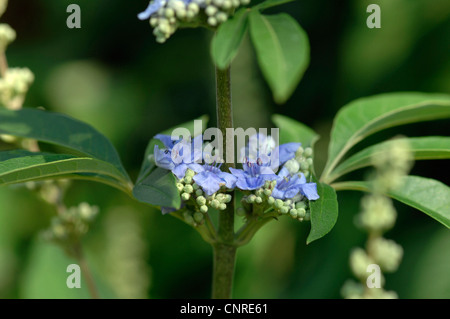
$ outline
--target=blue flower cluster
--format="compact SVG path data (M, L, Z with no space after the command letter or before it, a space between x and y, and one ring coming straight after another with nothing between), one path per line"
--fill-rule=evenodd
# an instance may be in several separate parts
M228 172L221 171L221 163L208 164L209 160L212 156L203 150L203 140L201 135L189 140L178 139L174 141L167 135L158 135L154 136L164 144L164 149L156 145L154 149L154 158L157 166L172 171L178 181L177 186L185 203L192 202L199 212L206 213L209 206L224 211L232 196L226 193L236 189L243 191L243 204L256 204L267 205L273 208L281 214L289 212L294 218L303 220L306 215L307 207L304 200L317 200L319 197L315 183L306 181L312 164L312 151L309 147L305 150L301 147L301 143L289 143L276 146L272 138L262 135L256 135L250 138L249 144L241 150L241 158L243 162L241 169L230 168ZM164 213L172 211L164 209Z

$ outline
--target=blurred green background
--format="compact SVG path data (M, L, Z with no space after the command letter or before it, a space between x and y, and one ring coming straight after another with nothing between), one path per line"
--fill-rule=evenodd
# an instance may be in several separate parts
M132 178L136 178L147 141L158 132L207 113L214 123L214 71L209 54L210 31L201 30L179 30L164 46L155 43L150 25L135 18L146 6L148 1L66 0L13 0L2 20L16 28L18 37L7 53L10 66L27 66L35 73L36 79L25 104L68 114L92 125L112 140ZM332 119L341 106L356 98L391 91L450 92L450 2L446 0L324 1L299 0L270 11L286 11L293 15L308 33L311 44L311 65L291 99L282 107L275 104L255 62L254 54L247 38L233 65L233 93L236 127L271 127L270 116L274 113L288 115L314 128L322 137L316 148L316 163L319 172L326 159L326 148ZM73 206L84 200L101 208L101 214L84 241L88 259L104 297L133 298L208 298L210 294L212 251L191 228L106 186L77 181L69 189L65 204ZM340 298L339 290L346 279L351 277L348 265L349 252L352 247L364 245L365 235L353 225L361 194L354 192L339 193L340 215L336 227L323 239L305 246L309 225L294 222L288 218L272 223L257 234L251 243L238 251L234 293L235 298ZM39 231L46 227L55 211L27 189L20 187L0 188L0 298L88 298L86 288L69 290L66 286L66 266L76 261L67 258L59 248L40 239ZM401 298L450 298L450 233L446 228L418 211L398 204L398 223L386 236L399 242L405 249L404 260L396 273L387 276L386 288L396 290ZM448 121L436 121L387 130L370 138L365 145L395 136L449 135ZM436 178L448 184L448 161L417 162L412 174ZM80 4L82 12L82 28L70 30L66 26L66 7L72 3ZM382 29L366 28L366 8L371 2L381 5ZM357 172L352 178L364 177L367 172Z

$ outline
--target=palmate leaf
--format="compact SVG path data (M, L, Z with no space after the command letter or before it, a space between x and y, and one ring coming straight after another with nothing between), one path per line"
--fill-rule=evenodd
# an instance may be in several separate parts
M29 181L48 179L64 178L83 179L92 180L109 185L130 194L132 187L128 180L124 179L123 175L116 167L109 163L96 159L88 157L80 158L72 155L43 153L34 153L26 151L5 151L0 153L0 186L22 183Z
M435 137L430 137L403 138L400 140L405 140L409 144L409 148L413 154L415 160L446 159L450 159L450 137ZM389 149L389 145L395 144L398 139L394 139L373 145L351 156L334 169L332 174L330 175L329 180L331 182L343 175L352 171L365 167L370 166L373 156L385 156L386 149Z
M406 176L403 181L402 186L385 194L403 203L419 210L425 213L439 222L448 228L450 228L450 187L436 180L417 176ZM371 187L370 182L356 181L349 181L345 182L341 182L331 185L337 190L354 190L370 192L372 188Z
M416 93L413 92L409 93L395 93L383 94L371 97L359 99L342 108L339 112L334 121L329 148L328 160L321 178L325 183L330 181L329 177L334 169L348 151L355 145L367 136L384 129L398 125L423 121L447 118L450 118L450 95L440 94Z

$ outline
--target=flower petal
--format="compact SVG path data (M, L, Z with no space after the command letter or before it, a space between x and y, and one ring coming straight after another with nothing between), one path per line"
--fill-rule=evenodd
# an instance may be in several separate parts
M165 0L154 0L150 2L146 10L138 14L138 19L142 20L146 20L149 19L152 14L156 12L165 4Z
M183 163L178 165L177 165L172 169L172 173L179 179L185 178L184 177L186 173L187 168L188 170L188 165Z
M301 143L287 143L279 146L279 161L280 165L282 165L289 160L295 157L295 154L298 149L301 145Z
M319 199L319 196L317 192L317 187L316 183L306 183L301 186L301 193L306 196L309 200L315 200Z
M236 185L236 183L238 179L237 177L229 173L224 172L220 172L217 176L224 180L225 184L228 189L234 189Z
M204 171L204 172L198 174L193 177L194 181L201 187L206 194L210 196L216 192L221 188L220 184L222 181L219 177L212 173L208 171Z
M165 152L168 150L160 150L158 145L155 145L154 149L154 153L155 163L157 166L167 170L171 170L175 168L175 165L172 160L169 153Z

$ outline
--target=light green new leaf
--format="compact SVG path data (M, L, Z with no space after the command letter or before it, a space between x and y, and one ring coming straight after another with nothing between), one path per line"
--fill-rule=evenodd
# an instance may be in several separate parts
M0 134L6 134L20 137L29 138L65 147L84 155L98 159L112 164L119 170L125 179L129 179L127 174L121 163L118 153L108 139L88 124L82 122L65 115L37 109L26 108L19 110L13 111L5 109L0 109Z
M264 10L273 7L277 6L294 1L295 0L267 0L265 1L260 3L252 8L253 9L260 10Z
M301 142L303 147L313 147L315 143L319 138L319 135L309 127L295 120L285 116L276 114L272 116L272 120L277 126L280 130L280 144L292 142Z
M337 115L334 121L329 148L328 160L321 180L325 182L329 182L329 175L349 149L366 137L374 133L387 128L399 125L416 122L446 118L450 118L450 96L442 94L434 94L410 92L406 93L393 93L383 94L371 97L359 99L343 107Z
M328 185L323 183L317 183L317 190L320 197L319 199L314 201L310 201L311 226L311 230L307 238L307 244L321 238L330 232L336 223L338 216L338 203L336 193L334 189Z
M415 208L425 213L439 222L448 228L450 228L450 187L436 180L417 176L406 176L401 187L395 190L388 192L387 195L405 204ZM370 192L371 190L370 182L354 181L350 181L348 182L344 182L336 183L332 185L336 190L356 190Z
M35 153L24 151L6 151L0 153L0 186L22 183L29 181L39 180L53 178L63 178L88 179L106 184L131 194L131 185L117 168L111 164L100 160L88 157L81 158L70 155L53 154L45 153Z
M450 137L417 137L415 138L402 138L401 140L407 141L413 154L415 160L446 159L450 159ZM336 168L329 177L329 181L333 181L345 174L358 169L372 165L371 164L371 159L375 156L385 156L386 149L389 149L389 145L395 144L398 139L383 142L369 147L353 155L347 159Z
M227 68L231 63L238 51L248 26L248 14L249 12L247 8L242 8L230 19L226 22L220 25L211 43L211 53L214 63L221 69Z
M284 103L292 94L299 82L309 63L309 43L307 35L294 18L284 13L275 15L267 16L260 14L258 10L253 10L249 16L251 38L256 51L258 62L264 76L273 92L274 98L277 103Z

